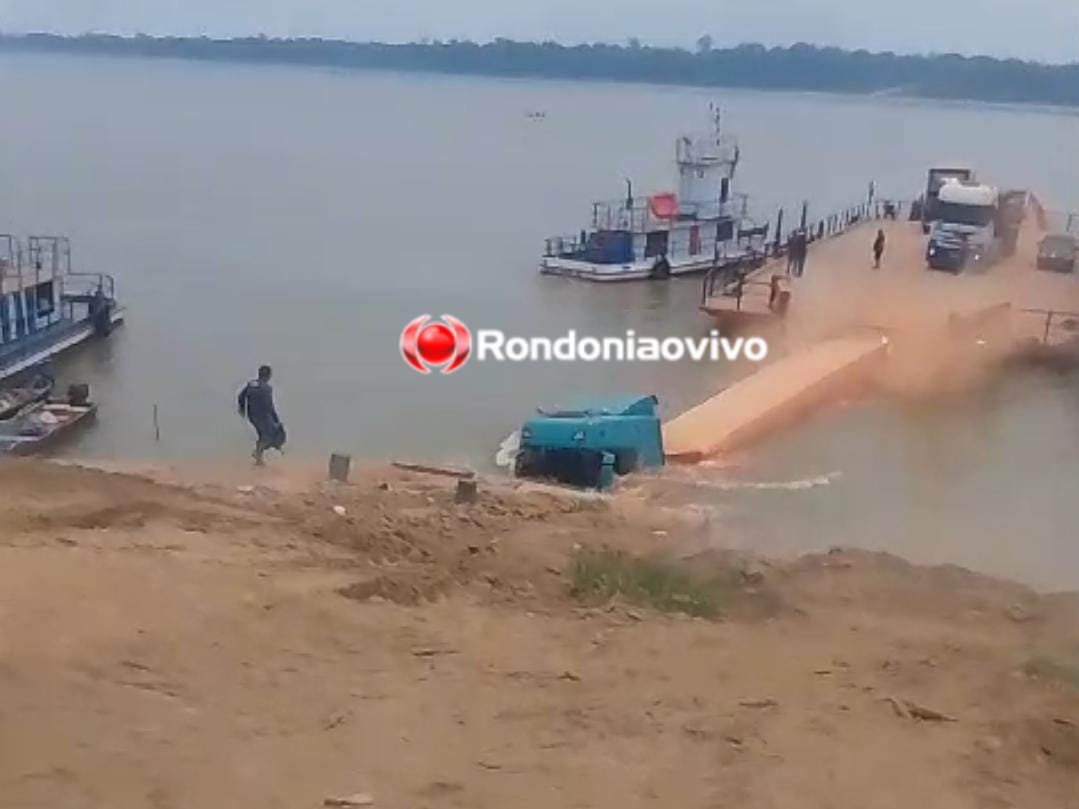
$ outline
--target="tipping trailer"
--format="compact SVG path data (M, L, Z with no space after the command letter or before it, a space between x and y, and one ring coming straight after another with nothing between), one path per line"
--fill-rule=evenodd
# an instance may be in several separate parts
M1008 257L1014 255L1017 249L1019 236L1025 217L1030 196L1026 190L1010 189L1001 192L998 207L998 229L1001 240L1001 256Z

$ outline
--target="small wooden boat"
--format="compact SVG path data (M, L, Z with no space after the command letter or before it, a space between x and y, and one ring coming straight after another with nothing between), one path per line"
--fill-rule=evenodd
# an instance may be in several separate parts
M0 423L0 455L28 456L46 452L65 440L84 427L96 417L97 406L81 396L73 396L63 400L51 400L31 405L25 409L16 417Z
M23 410L33 404L41 402L48 398L53 389L53 380L45 376L40 376L32 380L29 385L0 390L0 421L6 421L16 416Z

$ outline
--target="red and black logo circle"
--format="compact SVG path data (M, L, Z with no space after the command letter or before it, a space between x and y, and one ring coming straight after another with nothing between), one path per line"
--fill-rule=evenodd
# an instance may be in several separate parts
M471 353L472 343L470 330L460 321L450 315L442 315L441 321L430 322L431 315L422 315L409 323L403 331L400 340L400 350L406 363L420 373L427 374L431 372L431 366L440 367L443 374L450 374L462 367L467 361Z

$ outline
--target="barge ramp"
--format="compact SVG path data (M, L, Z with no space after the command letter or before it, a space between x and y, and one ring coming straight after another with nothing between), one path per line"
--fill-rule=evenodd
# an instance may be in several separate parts
M664 445L667 458L675 462L696 463L712 456L740 448L789 422L850 386L865 382L871 365L883 357L888 342L879 332L823 341L772 363L669 422L664 428Z

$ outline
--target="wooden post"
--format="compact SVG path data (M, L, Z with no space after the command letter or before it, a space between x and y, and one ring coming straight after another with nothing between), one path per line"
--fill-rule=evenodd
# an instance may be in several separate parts
M153 410L153 421L155 433L155 441L160 443L161 436L159 422L159 412L158 405L154 403Z
M458 480L455 496L455 502L459 504L475 502L478 496L478 482L473 478L471 479L464 479Z
M348 482L349 477L351 460L350 456L336 453L330 456L329 465L329 475L330 479L340 482Z

